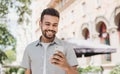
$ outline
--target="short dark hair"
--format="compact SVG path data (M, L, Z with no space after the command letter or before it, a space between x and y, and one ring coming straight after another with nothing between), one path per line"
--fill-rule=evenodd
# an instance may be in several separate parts
M55 16L59 18L60 17L59 13L56 9L52 8L46 8L46 10L45 8L41 14L41 17L40 19L42 22L44 15L50 15Z

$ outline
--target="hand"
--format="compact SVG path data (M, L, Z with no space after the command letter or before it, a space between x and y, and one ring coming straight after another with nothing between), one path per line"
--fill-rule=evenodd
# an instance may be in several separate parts
M65 70L67 70L69 67L70 69L70 67L65 56L61 51L57 51L52 57L51 59L51 63L56 65L60 67Z

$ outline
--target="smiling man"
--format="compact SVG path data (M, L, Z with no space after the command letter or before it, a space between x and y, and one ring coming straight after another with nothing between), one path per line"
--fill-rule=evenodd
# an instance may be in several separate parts
M41 29L42 35L41 34L40 39L36 41L29 44L26 48L24 53L23 60L21 65L24 69L25 67L25 74L78 74L77 69L77 65L78 65L75 53L73 49L70 45L70 44L57 38L56 35L56 34L58 31L59 16L59 12L56 10L52 8L48 8L44 9L41 15L41 18L39 24Z

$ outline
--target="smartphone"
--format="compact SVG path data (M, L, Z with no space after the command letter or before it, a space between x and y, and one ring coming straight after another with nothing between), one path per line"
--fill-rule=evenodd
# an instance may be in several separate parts
M55 50L55 54L57 51L63 52L61 53L65 54L64 47L62 46L56 46L54 50Z

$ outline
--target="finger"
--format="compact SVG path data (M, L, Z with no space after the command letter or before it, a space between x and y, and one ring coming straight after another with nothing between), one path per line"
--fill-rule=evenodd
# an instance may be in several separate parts
M57 54L54 54L52 58L63 62L64 58L63 58Z
M58 65L60 62L60 60L53 58L51 58L51 63L54 64Z
M63 58L65 57L63 53L60 51L56 51L56 53L54 54L58 55Z

